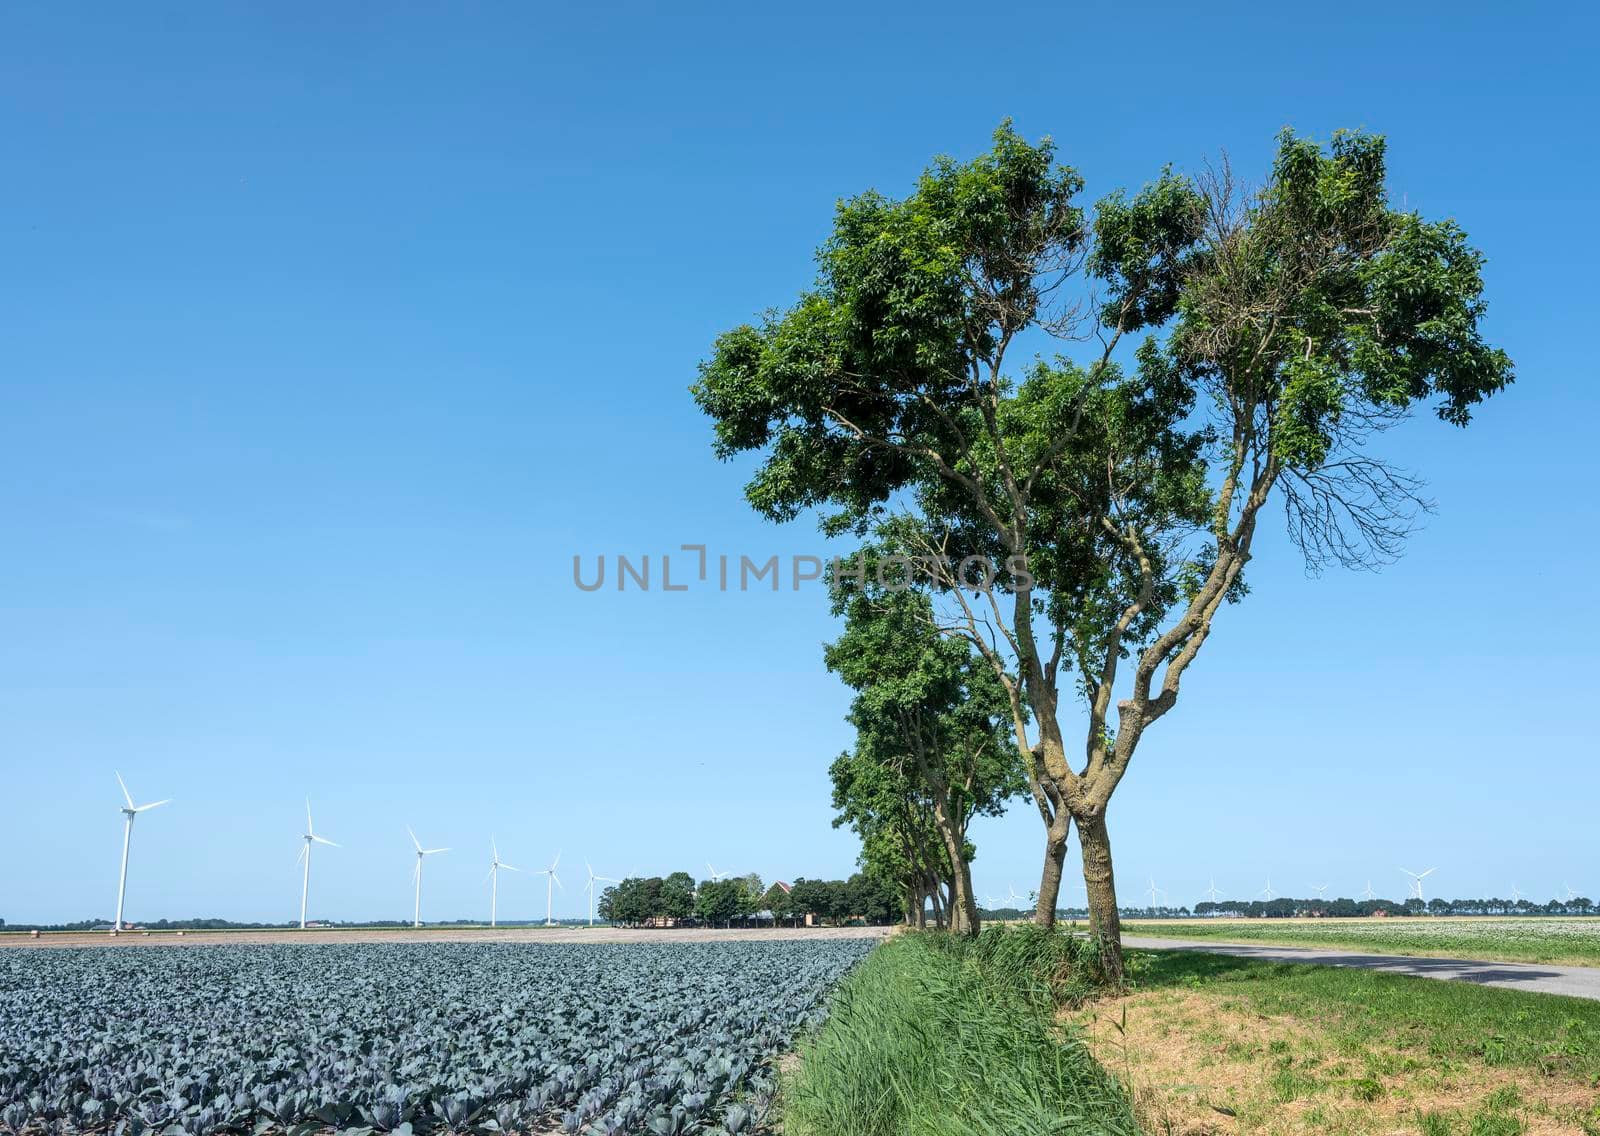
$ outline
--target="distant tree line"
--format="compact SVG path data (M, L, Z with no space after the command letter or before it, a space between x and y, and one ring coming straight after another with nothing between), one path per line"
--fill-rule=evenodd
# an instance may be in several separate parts
M1380 916L1600 916L1600 909L1588 897L1576 896L1569 899L1552 899L1541 904L1525 899L1433 899L1425 902L1414 898L1403 901L1278 897L1271 900L1235 900L1201 901L1192 907L1164 905L1120 908L1121 917L1137 919L1164 919L1204 917L1275 918L1314 917L1343 918ZM1034 918L1034 908L982 907L982 918L1003 921ZM1056 915L1059 920L1079 920L1089 916L1086 907L1057 908Z
M686 872L676 872L664 877L631 877L603 890L597 903L597 915L611 923L630 927L662 923L732 926L797 923L809 916L819 921L842 924L853 921L876 924L890 923L903 917L903 906L897 889L862 872L844 880L811 880L799 877L790 885L777 883L767 886L757 874L697 882Z
M1576 896L1569 899L1552 899L1544 903L1500 898L1452 899L1436 898L1425 901L1415 898L1399 901L1383 899L1361 900L1341 897L1333 899L1279 897L1271 900L1236 900L1202 901L1193 906L1193 916L1224 916L1280 918L1315 915L1334 918L1367 917L1377 915L1490 916L1523 915L1589 916L1597 913L1595 903L1586 897ZM1134 917L1150 917L1149 908L1126 908L1124 913ZM1168 909L1157 908L1157 917L1165 917Z

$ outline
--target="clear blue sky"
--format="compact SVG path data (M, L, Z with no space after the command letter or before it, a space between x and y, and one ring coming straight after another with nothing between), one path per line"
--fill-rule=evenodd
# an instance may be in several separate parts
M128 916L290 918L298 905L297 841L305 793L334 840L313 873L313 917L397 917L410 913L408 825L454 852L429 861L425 916L485 913L488 839L524 868L564 850L560 911L576 915L585 857L604 875L716 866L783 878L850 872L854 840L829 828L827 762L847 741L844 691L822 670L819 644L833 633L821 593L579 593L570 582L572 554L668 552L684 541L759 555L817 550L811 525L766 526L741 501L742 470L717 464L686 389L714 334L804 287L835 197L872 187L899 193L935 152L976 153L1004 115L1031 136L1051 133L1097 194L1228 152L1243 173L1263 172L1277 129L1373 128L1390 136L1393 190L1431 216L1455 215L1489 256L1490 334L1515 356L1520 379L1464 433L1423 421L1393 441L1428 478L1440 510L1400 564L1380 574L1307 578L1276 530L1257 556L1249 602L1224 612L1175 712L1150 733L1110 816L1126 900L1153 874L1175 901L1193 901L1212 873L1229 892L1334 890L1403 893L1398 867L1436 866L1439 893L1600 891L1600 770L1593 705L1596 366L1593 354L1595 19L1577 6L1348 5L1309 11L1088 5L1030 10L919 5L700 6L10 5L0 17L0 471L0 796L6 810L0 915L14 922L111 915L120 835L115 767L141 797L178 800L138 821ZM980 893L1037 879L1039 821L1021 807L978 828ZM542 915L543 887L509 876L501 913Z

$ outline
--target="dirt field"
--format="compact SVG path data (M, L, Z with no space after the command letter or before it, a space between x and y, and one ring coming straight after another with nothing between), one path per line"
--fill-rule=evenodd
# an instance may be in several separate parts
M738 929L693 928L677 929L636 929L558 926L553 928L533 927L475 928L254 930L246 931L130 931L113 936L108 932L42 932L36 938L25 932L0 933L0 948L85 947L213 946L235 944L290 944L448 942L584 943L628 943L726 941L768 941L801 938L884 938L894 930L890 927Z

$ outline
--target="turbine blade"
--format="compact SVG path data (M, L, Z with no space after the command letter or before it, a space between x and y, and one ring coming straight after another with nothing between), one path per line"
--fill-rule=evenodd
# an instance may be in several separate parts
M523 870L502 862L497 865L501 869L519 872Z
M319 835L312 834L312 838L315 842L335 847L340 847L339 844Z
M114 771L115 775L125 799L128 808L134 808L134 803L130 793L125 783L121 777L120 772Z
M309 801L309 796L306 800L307 826L307 833L314 832L314 825L312 819L311 807Z
M550 874L553 881L558 888L562 888L564 891L564 886L558 876L552 870Z
M408 825L406 830L410 836L417 851L421 852L422 848L419 841L414 832Z
M551 865L551 871L554 872L558 865L561 857L561 853L559 849Z
M442 848L424 849L420 850L423 855L435 854L440 853L447 852L451 849L447 847L440 847Z
M149 810L172 802L173 799L164 799L148 804L134 807L133 811L137 813Z

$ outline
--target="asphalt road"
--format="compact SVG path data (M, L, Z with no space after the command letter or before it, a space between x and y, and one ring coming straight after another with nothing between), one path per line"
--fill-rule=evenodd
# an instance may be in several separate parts
M1123 935L1123 945L1133 948L1196 951L1270 961L1353 967L1442 980L1461 981L1520 990L1600 1000L1600 968L1559 965L1483 961L1364 953L1333 948L1271 946L1256 944L1158 938Z

